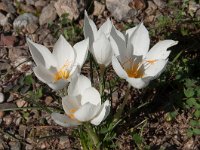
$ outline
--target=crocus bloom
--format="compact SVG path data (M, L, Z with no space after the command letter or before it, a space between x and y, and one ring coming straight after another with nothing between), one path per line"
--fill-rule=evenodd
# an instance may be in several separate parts
M111 63L113 52L109 41L108 38L110 36L110 32L112 27L112 24L110 20L108 18L107 20L99 29L98 31L97 28L93 21L89 18L87 13L85 10L84 25L84 29L83 27L85 39L86 38L89 38L89 49L98 64L103 65L106 67L107 66Z
M74 126L82 124L84 122L89 122L95 125L99 125L108 115L110 111L110 103L108 100L101 104L101 100L99 92L95 89L96 88L91 87L91 83L89 79L82 75L80 75L76 77L70 82L68 89L68 95L62 98L62 105L64 110L66 114L54 113L52 113L52 119L58 124L65 127Z
M87 56L89 45L89 39L86 39L82 41L77 43L76 43L73 48L65 39L62 35L61 35L55 44L53 48L53 52L51 53L48 48L42 45L33 42L29 39L27 39L27 40L32 57L36 64L36 66L33 70L37 78L48 85L50 87L55 90L58 90L63 88L70 80L70 79L74 73L81 68Z
M113 27L111 31L111 35L110 39L113 50L115 54L112 59L112 64L114 69L118 76L124 79L128 82L134 87L139 89L143 88L149 84L149 82L159 76L164 69L168 61L168 57L171 51L167 51L168 48L177 44L178 42L177 41L169 40L160 41L149 50L150 41L149 37L149 33L143 24L143 22L135 27L130 29L125 32L125 35L120 32L121 31L116 30L114 26Z

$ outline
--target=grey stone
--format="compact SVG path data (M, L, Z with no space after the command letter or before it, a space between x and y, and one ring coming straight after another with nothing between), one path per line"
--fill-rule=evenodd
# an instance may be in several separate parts
M6 6L2 9L5 9L3 10L9 13L13 13L11 14L16 13L16 10L14 6L13 5L13 1L9 0L2 0L3 3L1 3L5 5Z
M13 25L15 29L20 29L27 26L29 24L37 24L38 22L38 18L32 14L30 13L25 13L19 16L14 20Z
M0 103L3 103L5 99L4 94L2 93L0 93Z
M74 19L76 20L79 16L80 15L79 8L77 1L78 0L58 0L54 5L56 9L57 14L60 16L62 16L64 14L68 14L68 19L72 20Z
M117 19L118 21L122 20L125 20L135 17L136 13L137 13L137 11L130 7L129 4L132 0L106 0L106 5L107 9L111 12L112 16L114 16L116 20Z
M5 26L7 23L8 25L8 16L3 15L5 14L0 13L0 25Z
M47 1L43 0L40 0L35 2L35 6L36 8L39 7L45 7L43 6L47 5Z
M30 5L34 5L37 0L26 0L26 4Z
M166 1L164 0L153 0L154 3L160 8L164 8L166 5Z
M21 146L20 142L16 141L11 141L10 143L9 141L10 149L11 150L21 150Z
M195 17L200 20L200 10L199 8L196 12Z
M147 15L151 15L155 13L157 8L157 7L152 1L148 1L148 7L145 11L145 12Z
M105 9L105 5L104 5L101 3L97 1L94 1L94 10L93 15L97 16L101 15L104 11Z
M39 24L42 25L46 24L47 23L53 22L56 18L57 14L56 16L56 11L53 4L51 2L50 4L43 8L41 14L39 18Z
M200 5L193 1L189 1L188 12L191 16L195 16L194 15L196 12L200 7Z

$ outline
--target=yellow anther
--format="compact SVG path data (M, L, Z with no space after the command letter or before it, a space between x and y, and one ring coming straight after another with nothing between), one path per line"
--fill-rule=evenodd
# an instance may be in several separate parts
M142 70L141 72L141 69L136 70L138 69L136 68L137 69L133 68L128 69L124 70L126 71L129 77L134 78L142 78L144 74Z
M71 63L67 62L61 67L62 68L58 70L54 75L54 81L57 81L61 79L67 79L69 76L69 71L68 73L67 68L68 68L70 64Z
M69 76L69 72L65 70L59 70L59 71L55 73L54 78L55 81L57 81L61 79L67 79Z
M134 60L131 58L130 58L122 64L123 67L127 73L129 77L134 78L140 78L144 76L144 72L140 69L141 65L141 63L135 64L134 65ZM125 63L126 64L129 63L130 65L130 67L125 67Z
M158 60L147 60L148 63L152 64L156 62Z
M77 110L78 109L73 109L75 108L69 110L70 114L68 116L72 119L76 118L75 117L74 114Z

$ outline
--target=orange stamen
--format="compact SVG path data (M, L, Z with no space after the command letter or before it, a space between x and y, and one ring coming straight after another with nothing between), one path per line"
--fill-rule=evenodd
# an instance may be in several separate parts
M125 70L127 73L129 77L134 78L140 78L144 76L144 74L142 70L139 68L141 67L140 63L138 64L134 64L134 60L131 58L130 58L122 64L122 66ZM130 68L126 68L123 66L127 63L131 64L131 67Z
M68 116L72 119L74 119L75 118L74 113L78 110L74 109L70 109L69 112L70 110L70 114Z
M158 60L147 60L148 63L152 64L156 62Z
M66 69L69 67L70 63L68 62L66 62L62 67L62 68L57 71L54 75L54 81L57 81L61 79L67 79L69 77L69 73Z

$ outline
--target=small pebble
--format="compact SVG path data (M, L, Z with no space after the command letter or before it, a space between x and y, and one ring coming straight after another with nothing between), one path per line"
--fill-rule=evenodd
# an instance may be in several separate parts
M5 99L4 96L4 94L2 93L0 93L0 103L3 103Z
M21 99L17 100L16 103L17 107L27 107L28 103L25 101Z
M12 122L13 119L9 116L5 116L3 119L3 120L8 127Z

